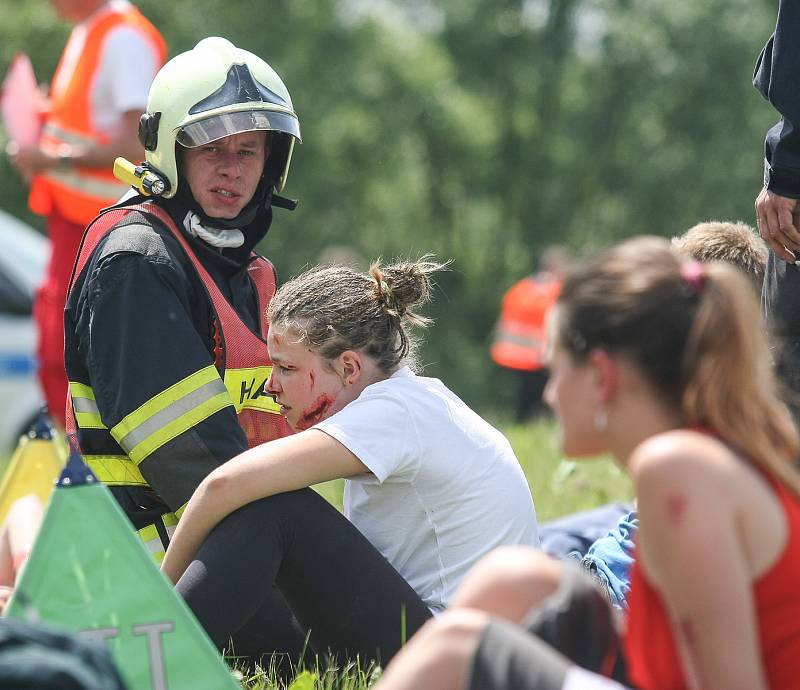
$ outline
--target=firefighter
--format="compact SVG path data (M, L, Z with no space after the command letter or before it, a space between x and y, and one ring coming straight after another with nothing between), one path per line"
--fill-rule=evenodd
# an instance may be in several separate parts
M73 273L65 316L65 356L71 402L67 411L67 432L99 479L107 484L158 562L185 505L200 481L214 468L253 445L291 433L275 402L263 392L271 368L266 346L266 309L276 287L273 265L252 250L270 228L273 204L293 208L293 202L277 195L285 184L294 142L300 140L299 121L284 83L265 61L221 38L208 38L168 62L155 77L138 130L146 161L135 168L147 183L116 206L101 213L87 229Z

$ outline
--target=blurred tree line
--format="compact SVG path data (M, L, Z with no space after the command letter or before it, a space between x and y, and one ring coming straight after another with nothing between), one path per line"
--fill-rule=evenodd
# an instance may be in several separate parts
M770 0L239 0L136 0L137 4L164 34L172 57L208 35L221 35L265 58L283 76L300 117L304 143L296 149L286 193L302 200L294 214L279 210L262 248L285 279L312 262L330 245L349 245L366 259L431 253L454 260L451 270L439 276L439 292L429 312L436 320L422 355L429 374L444 378L464 399L484 410L498 410L510 399L509 378L488 359L487 348L503 291L533 269L543 246L562 242L580 256L633 233L678 234L701 219L740 219L753 224L753 201L761 183L763 134L777 117L749 84L756 56L774 26L777 3ZM50 80L70 28L57 19L47 0L0 0L0 75L18 50L30 54L40 81ZM3 158L0 206L41 227L25 206L25 189Z

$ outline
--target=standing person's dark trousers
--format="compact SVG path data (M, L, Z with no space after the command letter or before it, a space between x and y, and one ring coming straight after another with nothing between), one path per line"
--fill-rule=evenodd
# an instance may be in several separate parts
M550 372L545 367L530 371L517 370L516 374L518 378L519 388L515 419L518 424L549 414L549 409L544 400L544 392Z
M768 261L763 290L763 305L766 318L772 330L774 360L778 378L783 390L783 396L792 413L796 423L800 427L800 267L777 258L775 253L771 252Z

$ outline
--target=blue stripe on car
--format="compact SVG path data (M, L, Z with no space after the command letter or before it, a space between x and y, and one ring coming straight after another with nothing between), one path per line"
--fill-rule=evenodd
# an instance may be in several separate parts
M4 376L9 377L32 375L35 372L37 364L36 358L30 355L0 352L0 377Z

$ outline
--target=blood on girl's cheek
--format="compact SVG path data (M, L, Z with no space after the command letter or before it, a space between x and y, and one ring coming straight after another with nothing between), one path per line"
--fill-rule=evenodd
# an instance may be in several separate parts
M298 430L304 430L309 428L323 419L328 411L332 406L334 402L333 398L330 394L326 393L319 396L314 403L303 411L294 427Z

